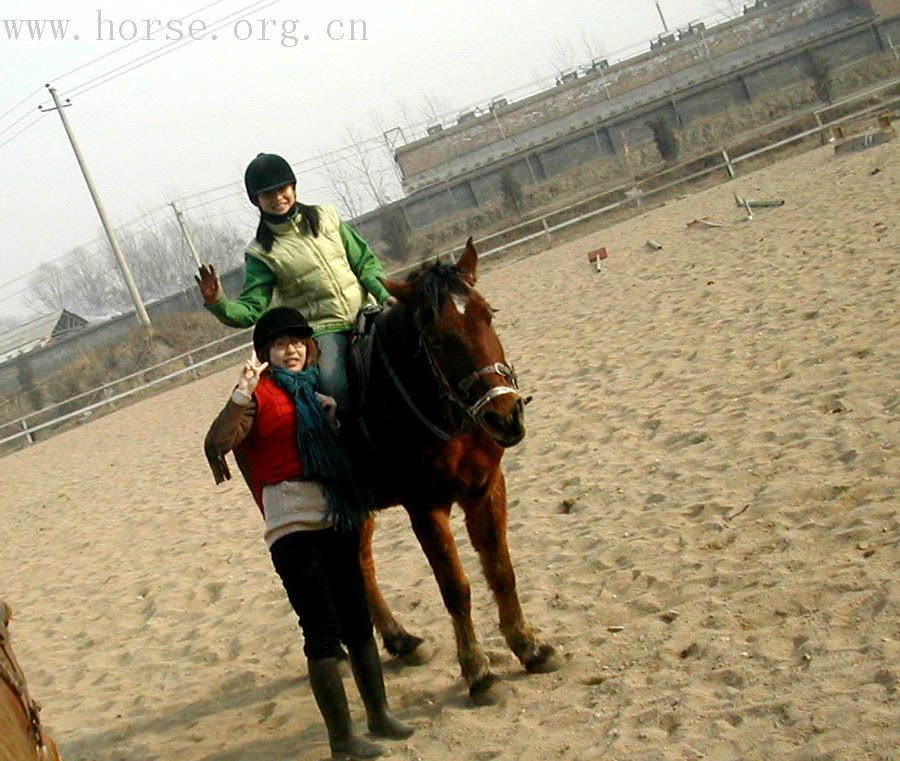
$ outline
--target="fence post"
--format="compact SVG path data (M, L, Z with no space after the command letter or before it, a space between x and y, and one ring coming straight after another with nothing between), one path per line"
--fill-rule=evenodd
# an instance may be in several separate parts
M548 239L548 241L552 242L553 238L552 234L549 227L546 217L542 217L541 221L543 230Z
M734 167L726 150L723 147L721 154L725 162L727 172L730 178L734 178L736 174Z
M27 425L26 421L23 418L20 422L22 428L25 434L27 440L29 444L34 444L34 438Z
M194 363L193 355L190 352L187 357L188 366L193 367ZM198 379L200 377L198 372L195 367L191 372L191 374L194 379Z

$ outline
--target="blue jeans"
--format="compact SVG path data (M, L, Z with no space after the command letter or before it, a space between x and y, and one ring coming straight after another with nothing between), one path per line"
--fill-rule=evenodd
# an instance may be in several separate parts
M350 331L343 332L327 333L316 337L320 352L319 363L320 374L319 389L320 393L333 397L337 402L339 410L348 410L351 406L351 399L346 371L346 359L351 335Z

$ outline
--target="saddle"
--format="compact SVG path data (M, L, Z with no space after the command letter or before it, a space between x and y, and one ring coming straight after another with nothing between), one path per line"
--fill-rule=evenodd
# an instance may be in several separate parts
M40 706L29 695L25 678L13 652L8 629L11 613L10 607L0 600L0 761L61 761L56 743L44 733L40 719Z

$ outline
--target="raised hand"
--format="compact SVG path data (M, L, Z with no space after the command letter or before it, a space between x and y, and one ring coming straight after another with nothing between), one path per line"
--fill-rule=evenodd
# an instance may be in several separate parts
M249 360L245 361L241 369L239 380L236 388L249 397L255 390L259 382L261 375L269 365L268 361L260 363L254 350Z
M222 288L220 279L213 264L203 264L198 268L199 276L195 275L195 279L199 286L205 303L210 304L218 303L224 296L224 292Z

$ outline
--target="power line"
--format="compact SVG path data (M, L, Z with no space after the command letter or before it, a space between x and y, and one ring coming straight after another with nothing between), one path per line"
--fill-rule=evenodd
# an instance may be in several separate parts
M217 197L206 201L182 208L182 211L186 212L224 201L245 193L244 189L236 189L236 190L226 195Z
M17 109L38 93L44 88L39 87L33 91L9 109L2 114L0 114L0 120L4 119L7 116Z
M184 41L174 41L155 51L150 52L75 86L69 92L74 95L85 93L110 81L142 67L198 39L190 38ZM251 12L262 10L276 4L280 0L256 0L256 1L214 21L207 31L211 32L222 28L235 16L241 18ZM67 72L62 76L66 76L114 53L119 52L134 43L142 40L138 38L119 48ZM0 144L0 150L39 122L40 117L27 124ZM5 112L4 117L13 112L42 89L38 88ZM29 116L28 111L11 124L0 130L0 136L14 127ZM180 18L182 20L218 4L221 0L216 1ZM113 73L123 68L126 69L117 74ZM139 64L135 62L148 59ZM172 50L165 50L171 46Z
M90 66L108 57L119 53L135 44L145 41L143 38L139 37L135 39L87 62L79 65L68 71L61 74L53 79L57 81L74 73ZM43 87L40 86L37 88L0 115L0 122L24 104L34 96L42 91ZM183 21L188 18L196 15L224 1L222 0L214 0L214 1L179 18L178 21ZM12 125L2 131L8 130Z
M383 138L379 135L354 143L349 143L325 153L322 153L302 159L288 161L298 173L303 171L313 172L327 167L326 159L336 156L335 161L346 160L346 157L338 155L350 150L354 150L356 146L372 145L369 151L376 151L383 148ZM183 202L199 196L228 188L238 184L234 180L226 183L179 197L176 201ZM318 162L315 166L304 169L300 168L312 162ZM190 208L197 208L195 206L182 209L186 211ZM234 195L244 191L235 191Z
M87 92L144 66L179 49L202 39L189 36L186 40L177 40L170 42L158 49L144 54L80 84L65 92L66 97L73 97ZM281 0L255 0L257 1L213 22L205 31L209 33L219 30L231 22L232 17L238 16L238 20L249 13L262 10L275 4Z
M33 110L29 110L24 113L17 119L13 122L2 129L0 129L0 135L12 129L13 128L29 116L33 114Z
M0 143L0 148L2 148L10 143L17 137L39 123L41 119L39 115L38 117L21 129L15 133L10 137L2 143Z
M60 75L54 78L54 81L58 81L99 61L116 54L137 43L146 41L143 37L138 37L133 40L113 50L103 54ZM196 15L224 1L222 0L214 0L214 1L177 19L179 22Z

